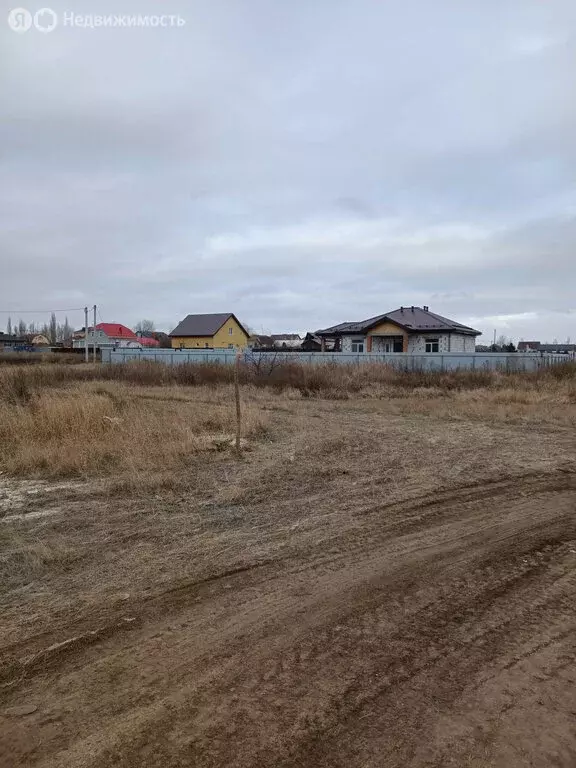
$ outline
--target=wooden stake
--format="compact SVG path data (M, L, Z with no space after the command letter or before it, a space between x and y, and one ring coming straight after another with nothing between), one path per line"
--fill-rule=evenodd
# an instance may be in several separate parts
M241 408L239 382L239 370L241 353L237 353L235 361L234 376L235 398L236 402L236 435L235 446L238 457L241 453Z

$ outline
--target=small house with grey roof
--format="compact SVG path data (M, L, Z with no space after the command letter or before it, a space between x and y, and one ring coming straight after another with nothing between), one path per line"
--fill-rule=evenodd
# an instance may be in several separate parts
M249 334L233 313L217 313L213 314L191 314L186 316L169 335L172 348L177 349L201 348L212 349L243 349L248 345Z
M482 332L432 312L426 307L409 306L405 307L358 322L346 322L315 332L322 342L322 348L326 349L327 340L340 340L341 352L368 353L400 353L419 354L449 352L475 352L476 338Z

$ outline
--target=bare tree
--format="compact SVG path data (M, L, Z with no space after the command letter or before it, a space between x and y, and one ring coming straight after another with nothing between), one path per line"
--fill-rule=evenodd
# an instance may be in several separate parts
M26 334L27 329L26 327L26 323L21 319L20 318L18 325L18 334L21 338L22 337Z
M271 376L274 370L285 361L285 356L278 352L271 354L248 351L244 355L244 362L253 372L257 378Z
M142 335L150 333L155 330L155 324L153 320L146 319L142 319L134 328L134 332L138 335Z
M49 329L49 335L48 337L51 344L55 346L57 339L57 324L55 312L51 314Z
M69 323L68 319L66 316L64 324L61 331L61 341L66 345L71 344L72 337L73 333L73 330Z
M7 334L11 336L13 332L12 329L12 325L11 318L9 315L7 323L7 331L6 329Z

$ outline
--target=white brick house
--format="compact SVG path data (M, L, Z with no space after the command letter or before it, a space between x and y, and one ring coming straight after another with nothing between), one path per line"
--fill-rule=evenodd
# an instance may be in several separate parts
M364 353L362 352L424 354L455 352L475 352L476 338L482 332L431 312L428 307L405 307L357 323L343 323L317 332L325 349L327 339L338 340L342 352Z

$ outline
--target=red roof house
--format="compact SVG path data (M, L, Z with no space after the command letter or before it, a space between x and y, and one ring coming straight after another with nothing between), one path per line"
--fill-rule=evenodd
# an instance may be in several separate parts
M115 323L100 323L96 326L96 330L101 330L111 339L130 340L137 341L137 336L133 331L124 325Z
M137 340L142 346L147 347L159 347L160 343L158 340L151 337L141 336L137 336Z

